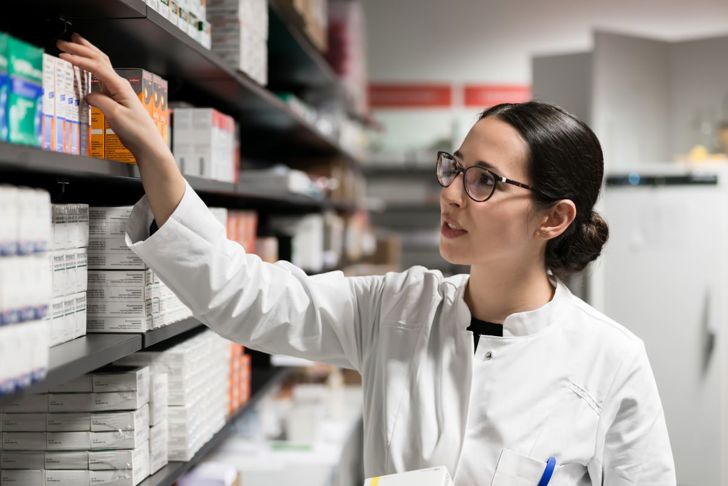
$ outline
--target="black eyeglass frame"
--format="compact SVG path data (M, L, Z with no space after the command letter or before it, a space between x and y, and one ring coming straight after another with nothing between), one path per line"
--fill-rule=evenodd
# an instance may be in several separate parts
M553 200L554 199L544 194L527 184L501 176L489 169L481 166L475 165L465 168L460 164L455 156L445 151L438 151L436 165L436 178L439 185L446 188L450 186L461 173L465 192L472 201L479 202L485 202L489 200L495 192L496 188L498 182L509 184L526 189L538 194L547 199ZM493 185L490 193L486 198L481 200L477 199L471 195L468 189L466 180L467 174L467 170L475 169L487 172L494 177L495 181ZM442 183L437 175L439 171L437 169L443 156L451 158L455 163L455 175L450 183L446 185Z

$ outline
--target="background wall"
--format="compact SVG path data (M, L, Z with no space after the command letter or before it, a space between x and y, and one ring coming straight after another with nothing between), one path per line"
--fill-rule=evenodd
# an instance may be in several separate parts
M592 50L594 29L623 32L665 40L682 40L726 33L728 22L728 3L721 0L646 0L638 2L624 0L600 1L556 0L546 2L523 0L478 1L474 0L429 1L415 0L367 0L363 2L366 13L369 56L369 73L371 81L404 82L424 82L531 83L531 59L532 55ZM376 140L385 149L395 150L420 146L438 138L453 136L456 144L475 120L476 110L440 110L376 111L376 117L389 129Z
M675 45L671 51L671 112L673 121L671 142L674 153L684 153L698 142L710 147L717 142L716 121L728 121L728 62L722 62L728 52L728 37L719 37L696 40Z

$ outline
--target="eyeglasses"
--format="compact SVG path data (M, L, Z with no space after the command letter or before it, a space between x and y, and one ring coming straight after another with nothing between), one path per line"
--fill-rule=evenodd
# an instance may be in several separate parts
M437 155L436 175L439 184L443 187L449 187L459 174L463 173L463 183L466 194L473 200L477 202L484 202L491 198L495 191L497 182L505 183L524 188L531 191L539 193L535 189L528 185L496 174L487 168L476 165L465 168L461 165L453 155L443 151L439 151Z

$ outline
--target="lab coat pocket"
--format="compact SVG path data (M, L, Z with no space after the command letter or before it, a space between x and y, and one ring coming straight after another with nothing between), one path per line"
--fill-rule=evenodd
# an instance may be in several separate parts
M546 467L546 460L539 460L523 455L508 449L503 449L496 468L495 474L490 486L536 486L541 478Z
M548 484L548 486L588 486L592 485L586 466L576 463L557 466L551 481Z

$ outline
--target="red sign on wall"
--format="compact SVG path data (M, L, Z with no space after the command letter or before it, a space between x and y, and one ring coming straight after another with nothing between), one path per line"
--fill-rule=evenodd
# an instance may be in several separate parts
M516 103L525 102L531 100L531 87L527 85L501 85L483 84L481 85L465 85L464 90L464 103L466 107L487 108L502 103Z
M406 84L374 83L369 85L369 100L372 108L449 108L452 104L453 92L452 87L448 84Z

